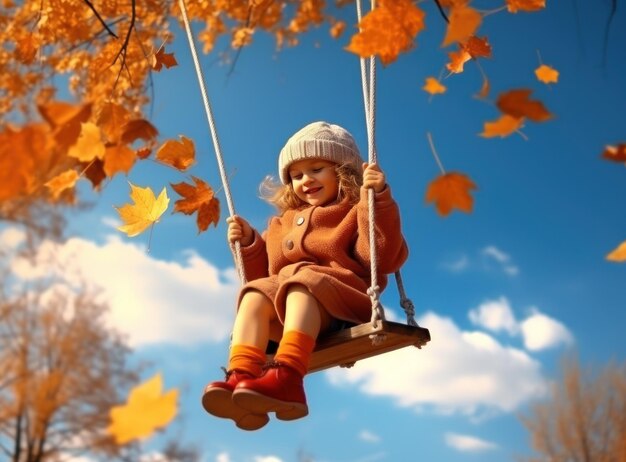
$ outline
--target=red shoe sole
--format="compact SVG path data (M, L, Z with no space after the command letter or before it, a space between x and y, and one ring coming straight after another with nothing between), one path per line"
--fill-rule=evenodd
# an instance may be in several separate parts
M302 403L279 400L245 388L241 388L234 391L232 395L232 401L238 406L254 414L266 414L272 412L276 412L276 417L280 420L295 420L304 417L308 415L308 406Z
M218 387L215 387L206 389L202 397L202 404L204 409L209 413L217 417L232 419L238 428L249 431L253 431L261 428L269 422L269 418L266 413L251 413L250 411L235 404L232 399L232 392Z

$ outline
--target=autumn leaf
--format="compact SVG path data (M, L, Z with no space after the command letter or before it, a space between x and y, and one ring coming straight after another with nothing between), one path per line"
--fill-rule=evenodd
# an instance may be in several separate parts
M346 49L364 58L374 55L378 55L384 65L390 64L397 59L398 55L411 49L416 36L424 27L424 12L414 5L411 0L380 0L377 4L376 8L363 17L359 24L360 32L354 35Z
M158 51L151 56L151 68L159 73L164 65L167 69L178 65L173 53L165 53L165 46L162 46Z
M525 117L536 122L540 122L548 120L554 116L544 107L540 101L533 101L528 98L533 90L525 89L512 90L500 95L495 103L502 112L517 118Z
M612 161L622 163L626 163L626 143L622 143L615 146L611 145L607 145L604 150L602 154L602 158Z
M143 439L152 435L155 431L168 425L177 414L178 389L172 389L164 393L161 374L157 374L131 390L126 404L115 406L110 409L111 424L107 429L108 433L114 437L117 444L122 445L135 440Z
M107 142L118 144L123 134L126 123L131 119L132 115L127 109L120 105L107 101L99 112L96 123L100 128Z
M127 204L116 208L124 224L116 229L125 233L130 237L136 236L155 223L165 211L169 204L169 199L165 188L163 188L157 199L149 187L144 188L136 186L129 182L131 189L130 197L135 204Z
M53 129L53 136L59 146L62 150L66 149L75 144L82 130L82 124L88 121L93 107L90 103L75 105L58 101L52 101L43 105L38 105L38 109L43 118Z
M460 5L452 7L445 37L442 46L445 47L455 42L459 42L462 43L468 40L480 26L482 22L482 15L474 9L465 5Z
M203 232L207 230L210 224L217 226L219 221L220 209L220 204L211 187L204 181L194 176L191 176L196 186L183 182L171 185L176 192L184 198L175 201L174 212L180 212L189 215L197 212L197 225L199 232Z
M135 162L137 157L136 152L125 145L114 145L106 148L104 159L104 171L107 176L111 177L120 172L129 173Z
M426 202L434 202L438 213L443 216L446 216L455 208L468 213L472 211L473 201L470 191L477 188L471 179L464 174L455 172L443 174L439 176L429 184L426 194Z
M231 43L231 47L236 49L241 48L248 45L252 43L252 39L254 32L254 28L248 27L240 27L233 31Z
M156 155L156 159L181 171L183 171L190 167L195 161L195 149L193 141L181 135L181 141L173 140L167 140L159 149Z
M142 119L133 119L135 120L130 120L125 123L122 128L121 139L121 143L127 144L131 144L137 140L141 139L148 142L154 140L158 135L158 130L148 120Z
M74 169L70 169L56 176L44 184L49 188L52 194L54 199L57 200L61 193L66 189L73 188L80 177Z
M444 93L446 91L446 87L439 82L436 78L432 77L427 77L425 85L421 88L431 95Z
M507 8L510 13L516 13L519 11L528 11L528 12L541 10L541 9L545 8L545 0L506 0Z
M460 50L449 52L448 54L450 61L445 67L452 73L462 73L464 69L464 64L471 59L471 55L464 49L458 49Z
M71 146L67 154L68 156L76 158L83 162L90 162L96 158L103 159L105 154L106 149L104 143L102 142L100 129L94 124L90 122L82 123L80 134L75 144Z
M104 170L104 162L97 158L92 161L88 163L80 164L84 170L83 174L91 183L93 188L97 190L100 186L107 176Z
M471 36L466 42L460 45L473 59L482 58L490 58L492 54L492 48L486 37L481 37Z
M484 131L479 135L486 138L497 137L506 137L518 131L522 126L524 121L523 117L518 118L504 113L500 118L492 122L484 122Z
M142 160L147 158L151 155L152 151L153 150L148 147L142 147L136 150L136 156L140 159Z
M626 241L624 241L615 249L606 256L606 259L610 261L618 262L622 262L626 261Z
M336 39L340 38L343 34L345 30L347 24L343 21L338 21L333 24L332 25L330 29L330 34L332 38Z
M542 64L534 71L537 78L540 81L547 84L552 83L558 83L559 72L553 68L544 64Z

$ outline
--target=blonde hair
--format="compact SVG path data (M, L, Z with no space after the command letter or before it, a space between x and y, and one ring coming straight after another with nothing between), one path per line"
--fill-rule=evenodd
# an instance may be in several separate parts
M286 210L302 208L308 205L295 194L291 181L287 184L283 184L271 176L267 176L261 184L259 189L261 198L265 200L277 208L281 216ZM362 172L356 169L353 164L347 163L334 166L338 183L338 190L337 203L347 199L349 203L354 205L359 201L360 195L360 190L363 180Z

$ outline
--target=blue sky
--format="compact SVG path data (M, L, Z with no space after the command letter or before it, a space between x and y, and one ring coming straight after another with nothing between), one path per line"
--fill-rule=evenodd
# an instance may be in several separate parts
M167 388L181 389L180 418L165 432L198 448L207 462L272 462L297 460L299 454L330 462L394 461L421 458L446 461L503 461L530 454L530 439L518 418L534 400L544 397L565 353L575 351L585 363L600 365L625 356L626 265L607 262L603 257L626 238L626 169L599 159L605 145L625 141L626 12L620 3L610 31L605 63L603 42L610 1L549 1L544 12L513 15L503 12L486 18L481 31L493 43L494 57L482 63L492 85L492 102L500 91L529 87L556 117L543 124L529 122L523 130L529 140L516 135L503 139L479 138L483 123L499 116L494 104L472 98L482 84L478 68L469 62L465 73L446 78L447 93L430 98L421 88L427 76L439 76L447 54L440 46L445 26L431 3L425 3L427 29L417 37L417 47L377 73L377 143L379 159L402 211L403 229L412 253L402 273L420 323L431 330L432 342L422 350L410 348L361 362L352 369L335 369L306 377L310 416L290 424L273 420L266 428L254 433L238 431L231 422L205 415L199 400L204 383L222 377L238 282L225 236L226 205L221 192L223 220L199 236L192 218L167 213L154 230L148 252L148 232L131 240L115 230L118 220L113 207L128 202L127 179L121 176L108 183L99 195L83 192L96 207L70 216L70 240L56 249L69 281L80 273L98 288L111 307L111 323L125 334L135 349L134 360L151 360L146 377L161 371ZM297 48L275 52L273 40L260 35L241 54L231 75L209 55L202 60L237 211L262 230L273 210L258 198L258 185L266 174L276 174L277 153L291 133L313 120L329 120L352 131L365 156L367 152L358 59L342 49L348 37L333 41L325 26L304 37ZM153 121L164 139L184 135L195 140L198 162L184 175L148 161L136 167L128 180L157 190L196 175L218 188L220 182L198 86L183 33L172 44L179 66L155 75ZM445 170L465 172L478 185L473 212L441 218L424 200L426 186L439 172L425 136L431 131ZM532 71L539 65L538 50L542 61L560 70L560 83L547 86L536 80ZM403 319L396 289L392 283L382 297L389 318ZM23 262L16 262L14 271L27 279L38 272ZM3 244L18 242L19 234L6 228L0 235ZM351 10L340 13L353 25ZM49 246L41 246L40 259L45 259Z

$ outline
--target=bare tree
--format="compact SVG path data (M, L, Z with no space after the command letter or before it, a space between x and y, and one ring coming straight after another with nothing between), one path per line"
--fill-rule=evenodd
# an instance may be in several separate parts
M538 455L526 459L530 461L569 462L626 462L626 364L609 363L601 371L594 373L590 368L582 369L577 360L570 358L564 361L561 381L554 385L550 398L533 406L530 415L522 416L522 421L531 434L533 448Z

